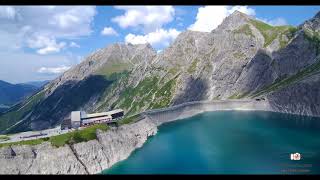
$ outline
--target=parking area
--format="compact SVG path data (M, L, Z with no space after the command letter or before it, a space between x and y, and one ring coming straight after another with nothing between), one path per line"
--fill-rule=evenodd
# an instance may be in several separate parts
M75 129L70 129L62 130L61 131L60 126L55 128L49 129L48 129L40 131L29 131L15 134L9 135L6 136L10 139L4 141L0 141L0 143L8 143L20 141L30 140L42 138L48 137L55 136L62 134L64 134L72 131Z

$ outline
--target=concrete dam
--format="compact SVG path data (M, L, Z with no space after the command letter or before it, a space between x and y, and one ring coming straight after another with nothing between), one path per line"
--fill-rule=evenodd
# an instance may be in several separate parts
M200 113L212 111L240 110L247 110L270 111L275 111L270 106L268 102L264 100L258 100L260 101L254 100L222 100L220 101L199 101L189 102L174 106L167 108L160 109L154 110L148 110L140 114L141 115L148 118L158 126L164 123L173 121L190 117Z

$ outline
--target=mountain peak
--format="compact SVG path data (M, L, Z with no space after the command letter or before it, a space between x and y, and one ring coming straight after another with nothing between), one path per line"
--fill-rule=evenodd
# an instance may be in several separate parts
M302 27L304 29L308 29L313 31L317 31L320 30L320 10L314 17L306 21L301 25L299 26Z
M249 17L248 15L237 10L235 10L231 15L230 13L229 17L232 16L237 16L246 18L250 18Z
M250 18L247 14L241 12L236 10L237 11L235 11L224 19L222 23L217 27L218 32L219 30L219 29L223 31L228 30L232 30L244 24L247 24L249 22Z
M147 48L148 49L154 50L151 44L147 42L147 43L138 44L126 43L125 45L128 47L136 48L141 49Z

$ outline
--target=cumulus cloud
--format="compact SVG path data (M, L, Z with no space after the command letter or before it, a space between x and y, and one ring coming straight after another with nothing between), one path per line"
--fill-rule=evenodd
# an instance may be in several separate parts
M54 74L59 74L64 72L68 70L69 68L70 70L70 66L66 66L62 65L64 66L54 67L41 67L37 72L41 73Z
M181 32L175 29L171 29L167 30L163 29L157 29L156 31L148 33L149 34L143 35L136 35L129 33L125 38L125 42L127 43L136 44L140 44L149 43L153 46L157 48L158 47L163 47L168 46L179 34Z
M106 36L111 35L115 35L116 36L119 34L111 27L105 27L101 32L101 34Z
M95 7L87 6L15 6L0 7L0 29L7 32L13 41L9 42L8 46L28 47L36 50L36 52L46 54L56 52L60 52L61 48L65 47L65 42L59 42L63 39L66 40L84 36L90 35L92 31L91 26L94 17L96 13ZM38 36L42 37L38 40L43 42L37 42L42 45L35 45L29 41L36 42L35 37ZM6 19L2 18L6 17Z
M77 63L65 55L59 54L50 54L45 56L30 52L24 52L18 51L13 53L11 52L0 52L0 56L4 59L0 61L0 79L3 80L14 83L21 83L31 81L41 81L55 78L60 74L55 74L39 73L38 70L42 67L60 67L61 65L70 66L74 65Z
M237 10L243 13L253 16L255 15L255 10L246 6L205 6L199 8L197 14L195 23L190 26L189 29L192 30L196 31L209 32L216 28L217 26L221 24L224 19L235 11Z
M124 10L125 12L124 14L116 17L112 18L112 21L116 23L121 27L123 28L134 27L142 27L145 33L153 32L157 29L161 28L164 24L168 23L174 20L175 10L172 6L116 6L115 8L120 10Z
M246 14L250 16L255 16L255 14L256 14L254 9L250 8L247 7L249 6L235 6L231 7L231 9L229 8L228 7L229 15L233 13L233 12L237 10L238 11Z
M51 53L60 52L60 49L65 46L65 43L64 42L60 42L62 43L50 45L45 47L38 50L37 51L38 54L42 54L43 55Z
M29 39L27 43L30 48L35 48L39 49L37 51L38 54L42 54L42 55L51 53L60 52L60 50L66 46L66 43L64 42L57 43L55 39L54 38L50 38L45 36L36 36L34 37Z

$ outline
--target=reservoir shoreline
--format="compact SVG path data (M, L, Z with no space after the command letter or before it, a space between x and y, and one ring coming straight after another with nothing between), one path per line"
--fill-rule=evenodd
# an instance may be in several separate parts
M97 130L97 139L72 145L67 145L57 148L52 146L48 142L33 146L26 145L6 147L0 148L0 164L7 164L4 166L0 167L0 174L97 174L119 162L128 158L134 150L143 146L148 137L155 135L158 130L158 126L168 122L184 119L204 112L215 111L241 110L248 111L266 111L304 115L310 115L299 112L293 112L272 106L267 100L261 100L243 99L241 100L226 100L208 101L190 102L167 108L154 110L150 110L140 113L142 116L139 121L121 126L116 128L112 128L106 132ZM320 116L315 114L312 116Z

